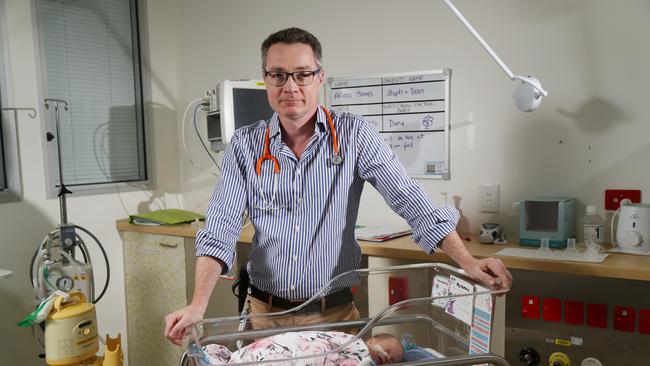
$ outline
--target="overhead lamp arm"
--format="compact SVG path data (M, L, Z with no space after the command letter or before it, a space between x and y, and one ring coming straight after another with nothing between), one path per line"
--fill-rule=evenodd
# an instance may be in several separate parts
M525 111L534 111L539 105L543 96L547 96L548 92L542 88L540 81L533 76L524 77L526 76L515 75L492 49L482 37L452 3L450 0L444 0L445 3L454 14L472 34L486 51L502 69L512 81L520 81L521 83L516 90L513 97L520 110Z

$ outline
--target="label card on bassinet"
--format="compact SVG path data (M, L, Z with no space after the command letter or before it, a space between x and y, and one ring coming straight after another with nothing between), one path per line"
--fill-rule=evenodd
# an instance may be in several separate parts
M467 324L471 326L472 322L473 306L473 296L460 296L458 297L451 297L447 304L446 312ZM474 293L474 286L470 283L456 276L450 275L450 280L449 289L450 295L464 295Z
M449 277L439 275L434 277L431 297L436 298L450 295L449 294ZM440 299L434 299L432 304L442 308L446 308L449 298L444 298Z
M473 291L473 285L456 276L450 275L449 277L441 276L435 276L432 289L432 297L453 296L441 299L434 299L433 305L444 308L445 312L471 326L472 318L473 296L467 296L455 297L452 295L460 295L471 294Z

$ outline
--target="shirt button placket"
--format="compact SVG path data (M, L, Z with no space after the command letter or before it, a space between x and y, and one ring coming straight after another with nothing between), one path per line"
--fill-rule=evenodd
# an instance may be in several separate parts
M302 184L302 169L299 165L295 171L294 190L294 194L296 205L296 216L295 218L298 223L300 220L300 215L299 215L301 207L302 199L302 194L301 190ZM300 231L299 230L299 224L296 224L296 232Z
M302 183L302 171L300 167L299 166L296 170L295 189L295 194L297 205L298 206L300 206L302 202L301 181Z
M295 171L294 190L294 195L296 202L294 213L294 220L295 238L294 242L296 246L294 250L298 251L302 244L302 238L300 234L300 225L301 199L301 195L302 195L300 190L302 185L302 169L299 164ZM298 254L293 254L291 258L292 263L295 270L298 274L300 271L298 267ZM295 283L291 286L291 290L295 291L296 286Z

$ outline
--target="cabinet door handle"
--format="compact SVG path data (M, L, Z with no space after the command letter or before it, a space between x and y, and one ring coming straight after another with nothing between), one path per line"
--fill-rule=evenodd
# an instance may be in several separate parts
M170 243L160 242L159 245L163 247L175 248L179 245L176 243Z

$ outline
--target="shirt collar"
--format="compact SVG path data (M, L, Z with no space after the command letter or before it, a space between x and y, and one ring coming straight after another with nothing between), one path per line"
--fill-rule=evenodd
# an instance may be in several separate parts
M317 108L316 118L315 131L316 134L329 133L327 118L324 111L322 107ZM272 140L277 136L281 136L281 131L279 123L279 116L277 112L275 112L269 121L268 125L270 129L269 139Z

